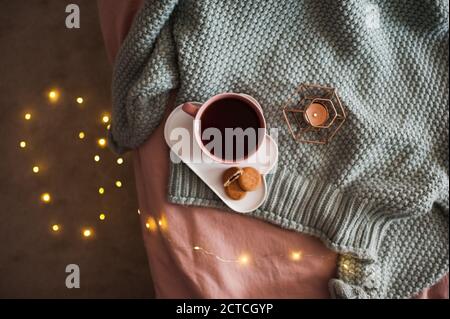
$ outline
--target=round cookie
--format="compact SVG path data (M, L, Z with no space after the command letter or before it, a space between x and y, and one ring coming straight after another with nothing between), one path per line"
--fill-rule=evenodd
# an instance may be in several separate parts
M232 183L225 187L225 192L231 199L235 200L239 200L245 197L246 193L244 190L242 190L237 181L232 182Z
M224 186L225 192L231 199L236 200L242 199L246 194L246 192L245 191L241 189L237 180L241 175L242 174L242 170L237 167L232 167L228 169L223 173L222 179Z
M241 188L245 191L252 191L254 190L260 185L261 181L261 176L259 172L254 168L250 167L246 167L242 169L242 173L240 177L238 178L238 182Z
M224 187L226 187L230 184L238 179L242 174L243 170L237 167L233 167L226 169L222 176L222 180L224 185Z

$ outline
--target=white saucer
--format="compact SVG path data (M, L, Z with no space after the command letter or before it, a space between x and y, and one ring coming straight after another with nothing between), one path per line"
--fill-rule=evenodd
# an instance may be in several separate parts
M164 131L165 140L171 151L171 160L181 160L208 185L225 204L234 211L242 213L247 213L255 210L262 205L267 196L267 187L265 179L265 175L270 172L277 162L278 156L278 149L274 140L268 135L266 135L265 141L256 153L247 159L236 164L225 164L214 162L206 156L202 156L194 138L193 131L193 118L182 110L180 105L172 111L166 121ZM222 175L225 170L233 166L243 167L250 166L256 168L263 176L261 185L254 191L248 192L244 198L240 200L231 200L225 193L222 180ZM181 135L186 133L189 138L181 138Z

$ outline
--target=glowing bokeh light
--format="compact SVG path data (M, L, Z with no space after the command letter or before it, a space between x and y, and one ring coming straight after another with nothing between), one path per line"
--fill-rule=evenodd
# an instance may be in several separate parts
M106 124L110 121L110 117L107 115L103 115L102 118L102 122Z
M300 251L295 251L291 252L290 256L293 261L300 261L302 258L302 252Z
M60 96L60 94L58 90L54 89L53 89L48 92L48 97L50 101L51 102L53 103L58 101L58 100Z
M41 193L41 198L42 202L47 203L49 203L51 200L51 195L48 193L43 193L42 195Z
M250 261L250 257L246 254L242 254L238 259L239 263L242 265L247 265Z
M82 231L82 235L86 238L88 238L92 236L93 234L93 230L90 228L84 228Z
M103 148L104 147L106 146L107 142L105 138L99 138L97 142L99 146Z
M156 231L157 229L157 224L155 219L154 218L150 216L147 220L145 225L148 230L152 232Z

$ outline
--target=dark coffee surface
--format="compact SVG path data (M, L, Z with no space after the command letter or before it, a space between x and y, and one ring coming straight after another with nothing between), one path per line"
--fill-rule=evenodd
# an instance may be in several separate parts
M226 148L225 129L230 128L234 129L241 128L245 130L251 127L255 133L256 139L256 145L258 140L258 128L260 128L260 121L257 113L249 104L241 100L234 98L225 98L211 104L204 112L201 117L201 121L202 141L205 146L213 139L204 139L203 132L209 128L216 128L220 131L222 140L222 153L220 154L213 149L211 151L212 154L228 160L236 160L237 151L236 150L236 146L241 144L236 142L236 137L233 139L232 144L233 154L226 153ZM244 157L253 152L255 147L251 143L250 146L248 137L244 136L243 145L244 143Z

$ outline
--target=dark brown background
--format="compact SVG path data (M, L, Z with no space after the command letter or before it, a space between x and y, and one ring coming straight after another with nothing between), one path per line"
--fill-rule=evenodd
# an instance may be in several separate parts
M0 128L1 143L0 180L0 298L83 297L152 297L153 291L139 224L131 158L129 154L125 156L125 163L120 166L115 163L116 156L107 149L99 149L95 141L107 133L100 120L102 112L109 111L111 67L108 63L99 25L96 0L65 1L57 0L0 0L0 103L1 107ZM81 11L81 29L65 29L65 6L70 3L78 3ZM81 267L81 289L67 289L65 285L65 266L71 262ZM56 105L49 104L45 94L53 86L60 88L62 96ZM94 228L94 237L87 240L80 235L83 225ZM40 203L40 194L45 191L51 192L53 200L48 206ZM53 233L50 228L53 223L59 223L63 228L58 234ZM32 174L32 167L36 162L42 167L39 174ZM28 141L28 147L22 151L18 146L20 140ZM124 185L120 190L114 187L115 179L120 179ZM87 138L82 141L76 137L81 130L86 132ZM106 190L104 197L97 193L98 186L104 186ZM108 218L102 222L97 217L103 210ZM85 101L81 107L74 100L81 95ZM32 120L24 121L24 113L32 112ZM99 164L92 161L95 154L102 156Z

